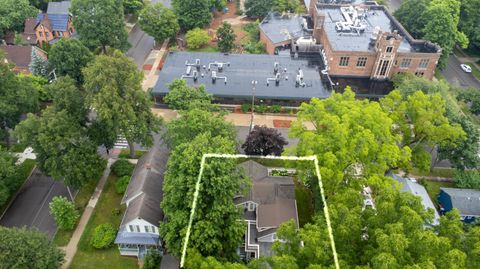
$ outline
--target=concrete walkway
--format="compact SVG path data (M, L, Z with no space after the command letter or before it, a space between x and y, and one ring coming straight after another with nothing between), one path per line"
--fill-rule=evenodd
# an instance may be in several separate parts
M153 64L151 68L145 78L142 85L143 90L147 91L149 89L154 87L158 78L159 72L158 73L158 68L164 55L167 50L169 39L168 39L164 41L160 50L152 50L147 59L145 62L146 63L152 60L154 60Z
M115 159L110 158L108 161L107 167L104 172L94 192L89 201L87 206L84 211L76 228L67 246L63 249L65 252L65 258L64 263L61 268L65 269L69 268L77 250L77 247L80 239L91 216L100 196L110 173L110 168Z

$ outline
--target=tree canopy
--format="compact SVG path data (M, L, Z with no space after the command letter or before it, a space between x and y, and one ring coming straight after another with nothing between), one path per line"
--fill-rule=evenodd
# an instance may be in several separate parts
M159 131L161 120L152 113L151 108L152 103L147 93L143 91L141 85L143 78L143 73L139 71L134 62L119 51L114 51L109 55L101 55L96 57L84 70L84 87L86 91L86 106L94 109L98 120L105 124L105 127L114 128L110 131L117 135L124 135L129 145L132 156L135 154L134 143L139 143L146 146L151 146L153 142L153 133Z
M245 13L248 17L257 18L262 18L267 15L270 10L271 10L273 2L273 0L246 0L245 3Z
M189 110L194 108L198 108L206 110L210 110L212 107L212 103L213 97L211 94L207 93L204 85L200 85L199 87L192 87L188 86L186 81L182 79L177 79L168 85L169 90L168 94L164 98L164 102L171 108L177 110Z
M0 226L0 240L3 244L0 244L0 264L6 268L30 268L34 269L55 268L59 268L63 262L64 253L49 240L44 233L34 230L29 230L25 228L20 229L16 228L8 228Z
M218 46L222 52L230 52L234 47L235 49L235 38L236 36L232 28L231 24L227 23L228 22L223 22L223 23L217 30Z
M38 106L38 93L32 85L32 81L28 78L15 75L11 70L11 66L5 63L3 56L0 51L0 131L0 139L5 140L7 145L9 142L9 137L8 130L14 128L18 123L22 114L35 111Z
M74 25L80 36L80 40L88 47L92 50L101 47L103 53L106 53L107 47L110 47L124 51L128 49L130 45L127 40L128 35L125 29L122 0L104 0L100 1L94 0L73 0L71 6L71 13L72 11Z
M66 198L62 196L55 196L52 200L49 205L50 213L54 218L57 225L59 229L64 230L71 230L74 228L77 221L80 215L73 202L70 201Z
M480 13L477 11L480 10L480 0L461 0L461 8L460 15L461 19L459 22L459 30L466 34L469 40L471 45L475 46L480 49Z
M123 0L124 13L127 14L138 14L138 13L145 5L144 1L142 0Z
M6 30L12 30L18 32L23 31L24 23L26 18L33 17L37 15L38 11L35 7L31 6L28 0L0 0L0 38L3 37Z
M28 114L27 119L16 126L15 131L15 136L21 143L32 146L37 157L37 162L42 170L57 180L63 179L67 185L76 188L100 176L105 166L105 162L97 153L97 145L89 139L87 125L87 111L84 106L83 95L76 87L74 80L68 77L62 77L49 86L53 95L53 105L43 110L41 116L32 114Z
M196 28L201 28L211 22L212 16L210 9L212 6L211 0L201 0L191 1L177 0L173 0L172 3L173 8L177 16L179 24L182 30L187 31Z
M52 67L55 68L57 75L62 76L68 75L69 76L77 81L77 83L82 84L83 80L82 69L93 59L93 55L78 39L70 38L68 39L62 39L53 45L49 54L49 61Z
M210 40L210 38L207 31L199 28L195 28L187 32L185 37L187 42L187 47L191 49L197 49L202 47L207 44Z
M242 150L243 149L247 155L261 155L265 156L270 155L280 156L282 154L284 146L288 144L288 143L278 130L264 126L255 126L251 132L248 135L246 140L242 146Z
M174 37L180 29L175 13L171 9L167 8L160 3L155 4L147 4L144 9L140 12L139 19L139 23L142 30L149 34L154 38L156 42L160 42L168 38Z
M16 160L13 155L6 151L0 147L0 207L4 205L7 201L10 196L17 188L21 182L19 182L18 171L15 165Z

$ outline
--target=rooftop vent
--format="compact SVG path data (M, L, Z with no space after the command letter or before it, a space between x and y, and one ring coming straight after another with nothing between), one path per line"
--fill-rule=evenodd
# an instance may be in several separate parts
M201 66L200 63L200 59L196 59L195 62L196 63L190 63L189 64L188 59L185 63L186 66L192 66L197 68L197 70L199 70Z
M181 78L183 79L188 78L192 78L194 81L195 83L198 79L198 72L197 70L193 70L192 74L190 76L190 70L189 72L188 68L192 68L190 67L191 66L187 67L187 74L186 75L182 75Z
M296 80L296 87L300 87L298 86L305 87L306 85L306 83L304 81L304 76L303 71L299 68L297 73Z
M339 21L335 23L335 29L339 32L348 32L348 33L352 32L361 33L365 31L367 24L365 21L366 14L365 10L358 7L348 6L350 7L340 7L340 9L345 20L346 21Z
M212 71L211 77L212 79L212 83L215 84L216 80L219 79L224 79L224 83L227 84L227 77L223 76L218 76L216 71Z
M269 86L270 81L275 81L275 85L278 86L280 82L281 77L279 72L277 72L274 78L267 78L267 86Z
M230 66L230 62L220 62L214 61L216 62L209 63L208 66L208 70L210 71L213 65L214 66L218 68L216 69L220 72L222 72L225 65Z

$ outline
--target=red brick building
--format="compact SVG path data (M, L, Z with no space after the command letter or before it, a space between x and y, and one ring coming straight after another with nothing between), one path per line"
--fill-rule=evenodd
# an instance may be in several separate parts
M347 77L361 77L379 80L390 79L395 73L406 72L432 79L441 53L441 47L428 41L414 39L392 15L383 6L371 5L345 6L319 3L312 0L309 9L314 25L313 36L323 47L322 53L326 67L330 76Z

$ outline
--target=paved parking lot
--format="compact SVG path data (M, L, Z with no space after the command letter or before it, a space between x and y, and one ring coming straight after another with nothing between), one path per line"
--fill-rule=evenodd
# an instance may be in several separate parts
M49 202L56 196L62 196L69 197L68 190L62 182L53 180L53 179L45 175L39 170L36 168L30 177L20 191L15 199L0 220L0 225L8 227L21 227L25 226L30 227L34 227L46 233L49 238L53 238L56 232L57 227L52 217L49 212Z

